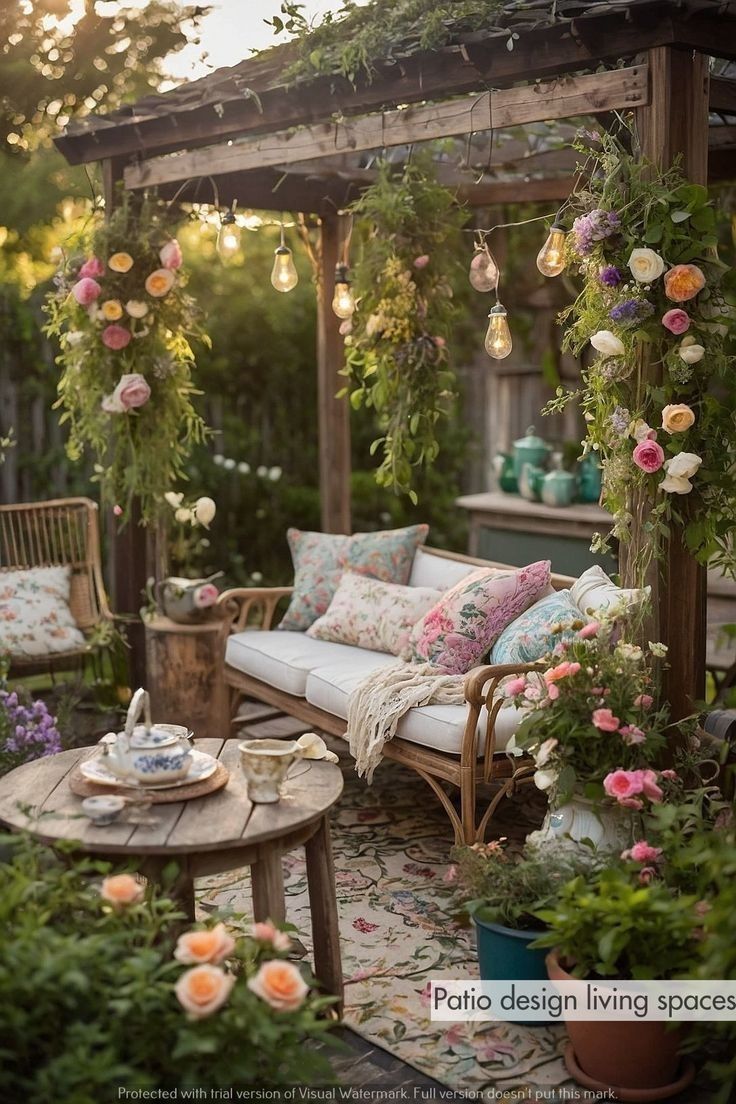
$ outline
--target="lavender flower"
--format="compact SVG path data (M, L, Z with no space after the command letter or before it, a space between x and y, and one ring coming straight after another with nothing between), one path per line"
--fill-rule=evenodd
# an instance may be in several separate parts
M614 410L609 419L611 425L613 429L618 435L622 435L626 433L631 422L631 413L624 407L617 405Z
M10 759L9 766L15 766L32 759L57 753L62 750L60 734L56 725L56 718L50 714L44 702L40 699L27 702L21 701L17 693L0 690L0 763Z
M616 266L608 265L600 269L599 276L599 280L601 284L609 288L613 288L619 285L623 278L621 272Z
M572 230L575 237L576 248L581 255L586 256L592 252L595 244L617 233L620 229L620 217L616 212L599 209L595 209L575 219Z
M624 301L616 305L610 310L609 315L612 320L616 322L636 322L641 321L652 314L654 309L652 305L646 300L631 298Z

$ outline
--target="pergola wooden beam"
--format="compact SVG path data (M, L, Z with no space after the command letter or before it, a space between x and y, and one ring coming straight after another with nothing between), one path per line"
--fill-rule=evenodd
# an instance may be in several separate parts
M329 156L343 150L353 152L418 143L424 141L616 109L630 109L648 102L648 78L646 66L639 66L484 93L456 100L414 107L342 121L331 122L244 139L236 143L211 146L178 155L155 158L128 166L124 173L126 187L134 189L210 174L244 171Z
M712 76L710 80L709 107L711 111L720 112L727 114L736 114L736 79Z

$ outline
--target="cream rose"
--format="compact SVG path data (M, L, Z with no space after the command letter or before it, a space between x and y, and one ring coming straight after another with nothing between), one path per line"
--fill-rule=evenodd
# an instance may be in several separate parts
M686 363L691 365L700 361L703 357L705 353L705 348L701 345L695 342L691 342L687 343L683 342L678 351L679 355Z
M662 411L662 429L669 434L684 432L694 424L695 420L695 415L692 409L686 404L672 404L664 407Z
M294 1011L303 1004L309 989L296 966L285 960L272 960L262 964L256 975L248 980L247 985L256 995L277 1010L286 1011Z
M209 497L204 496L197 499L193 508L193 516L197 523L208 529L216 513L216 505L213 499Z
M174 957L179 961L186 964L220 963L230 955L235 948L235 941L228 932L223 923L218 923L214 928L207 930L200 930L184 933L178 939L174 953Z
M670 476L666 475L659 485L659 490L669 493L686 494L690 493L692 489L692 484L689 479Z
M538 789L545 791L553 787L557 780L557 772L550 770L542 770L539 769L534 772L533 780L535 785Z
M145 886L131 874L120 874L106 877L103 881L100 890L101 897L118 909L122 909L130 905L137 903L142 900L145 894Z
M108 261L109 267L114 271L120 273L126 273L130 270L134 263L133 258L126 252L117 252L110 257Z
M136 300L129 300L126 304L125 309L129 316L136 319L141 319L148 313L149 307L145 302Z
M649 284L660 277L665 270L665 262L656 252L648 248L633 248L628 262L630 270L637 282Z
M702 463L702 458L696 454L686 452L682 452L666 461L664 466L667 476L675 478L689 479L695 476Z
M625 348L622 342L615 334L608 330L600 330L591 336L590 341L591 345L599 352L606 356L615 356L624 354Z
M146 279L145 284L145 288L148 294L155 298L161 298L168 294L174 284L175 280L174 272L170 269L166 268L160 268L151 273Z
M210 1015L225 1003L235 982L235 977L227 973L218 966L203 964L194 967L182 974L175 987L176 996L182 1006L192 1019L200 1019Z

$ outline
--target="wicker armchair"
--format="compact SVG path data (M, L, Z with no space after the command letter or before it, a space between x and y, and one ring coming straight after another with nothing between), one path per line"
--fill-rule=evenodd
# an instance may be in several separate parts
M0 505L0 582L4 571L46 566L67 566L71 567L70 609L79 629L86 635L103 621L112 620L102 579L98 511L97 505L89 499L81 497L22 504ZM13 658L10 674L18 676L52 672L81 666L89 652L86 647L43 657Z

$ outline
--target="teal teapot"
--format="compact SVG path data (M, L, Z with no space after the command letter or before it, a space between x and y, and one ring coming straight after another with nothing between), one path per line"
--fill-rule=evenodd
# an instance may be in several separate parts
M513 442L514 470L517 480L520 480L523 467L526 463L538 467L545 467L552 447L540 437L536 436L534 426L529 426L525 436Z
M577 489L577 480L574 474L564 469L561 453L555 453L553 459L553 469L545 475L542 483L541 494L541 499L544 504L554 507L562 507L569 506L574 500Z
M494 458L493 463L493 467L498 483L498 485L502 492L510 494L517 494L519 489L518 482L514 468L514 458L510 453L499 451Z
M602 476L600 462L596 452L590 452L578 462L579 480L579 498L582 503L599 503L602 485Z

